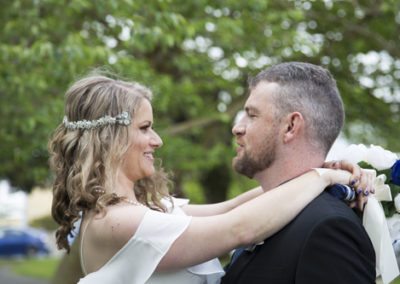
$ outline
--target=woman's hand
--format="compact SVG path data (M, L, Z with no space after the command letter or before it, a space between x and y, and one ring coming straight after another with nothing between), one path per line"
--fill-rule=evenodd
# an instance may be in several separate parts
M331 161L323 163L323 167L328 168L345 170L351 173L351 177L349 185L355 190L356 194L356 200L350 203L350 207L356 207L361 211L363 210L364 206L367 201L367 196L371 193L375 193L374 183L376 176L376 171L372 170L365 170L361 168L357 165L344 160L338 161Z

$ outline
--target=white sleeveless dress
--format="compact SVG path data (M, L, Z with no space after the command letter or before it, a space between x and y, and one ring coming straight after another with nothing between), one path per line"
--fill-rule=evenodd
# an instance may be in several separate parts
M79 281L79 284L145 284L219 284L224 272L218 260L214 259L198 265L174 271L164 272L155 272L157 265L173 243L186 229L191 221L191 217L187 216L180 207L188 202L188 200L174 198L174 206L168 202L169 213L163 213L148 209L135 234L102 268L97 271L87 275Z

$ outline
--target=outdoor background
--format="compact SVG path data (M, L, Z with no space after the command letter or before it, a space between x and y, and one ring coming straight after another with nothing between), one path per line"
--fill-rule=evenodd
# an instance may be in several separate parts
M36 188L49 188L51 181L48 165L47 143L53 130L63 120L63 96L70 83L94 68L102 68L115 73L124 79L137 81L151 88L155 95L154 102L155 128L163 139L164 145L156 154L163 159L163 167L173 173L174 193L190 197L195 202L215 202L237 194L255 183L233 173L230 162L234 152L231 129L234 118L243 105L247 95L247 79L273 64L286 61L304 61L324 66L331 71L336 79L346 107L346 123L342 136L349 143L360 143L380 145L394 152L400 152L399 126L400 114L400 2L396 0L299 1L235 0L122 0L118 1L60 0L0 0L0 179L7 179L13 187L28 192ZM49 218L38 225L53 231Z

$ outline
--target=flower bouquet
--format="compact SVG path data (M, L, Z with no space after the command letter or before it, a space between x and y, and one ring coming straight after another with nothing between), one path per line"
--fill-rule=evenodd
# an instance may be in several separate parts
M385 149L380 146L371 145L368 147L362 144L357 144L359 145L352 144L345 149L341 154L340 157L353 163L357 163L363 168L376 170L377 176L375 183L376 197L381 201L386 216L389 217L393 215L396 211L400 213L400 158L394 153ZM393 195L395 198L395 202L391 202Z
M389 283L400 274L396 257L396 251L393 245L393 231L388 228L387 217L400 215L394 214L397 210L400 214L400 161L397 155L379 146L371 145L369 148L362 144L356 145L352 144L341 153L340 159L345 159L353 163L357 163L363 168L375 169L377 176L374 181L375 193L368 200L363 213L363 225L367 232L373 245L376 255L376 262L377 276L381 277L381 283ZM392 196L396 196L394 204L392 201Z

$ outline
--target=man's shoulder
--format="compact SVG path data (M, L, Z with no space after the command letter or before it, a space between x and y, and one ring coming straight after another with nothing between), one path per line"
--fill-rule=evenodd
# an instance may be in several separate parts
M327 218L327 219L335 217L349 218L351 220L356 221L360 221L360 219L350 207L343 201L337 198L326 192L324 192L317 197L300 213L299 217L305 214L309 218L317 219L319 220Z
M362 224L361 218L355 214L351 208L343 201L327 193L323 193L316 198L290 223L275 235L264 241L269 250L274 247L286 249L295 255L301 252L306 244L308 244L311 240L324 241L328 238L331 242L335 239L340 239L342 243L344 239L353 240L362 240L363 246L367 246L372 248L367 234Z
M333 196L328 193L324 192L312 201L293 221L289 226L304 232L308 230L308 232L317 226L333 220L340 222L352 223L355 227L362 228L362 224L361 219L345 202Z
M346 203L327 193L323 193L314 200L291 222L276 234L265 240L263 244L254 255L252 261L254 269L261 267L265 274L279 277L279 279L283 279L282 274L286 277L283 283L294 283L296 278L300 275L309 275L302 272L306 271L314 271L313 267L319 267L315 270L320 277L326 277L327 270L337 266L336 262L344 263L350 258L351 268L354 261L369 269L368 275L373 274L375 257L372 246L359 218ZM299 282L303 283L313 283L313 276ZM248 277L252 274L249 268L249 273L244 275ZM277 274L278 269L285 272ZM353 283L371 283L367 281L360 282ZM339 277L344 273L338 273Z

